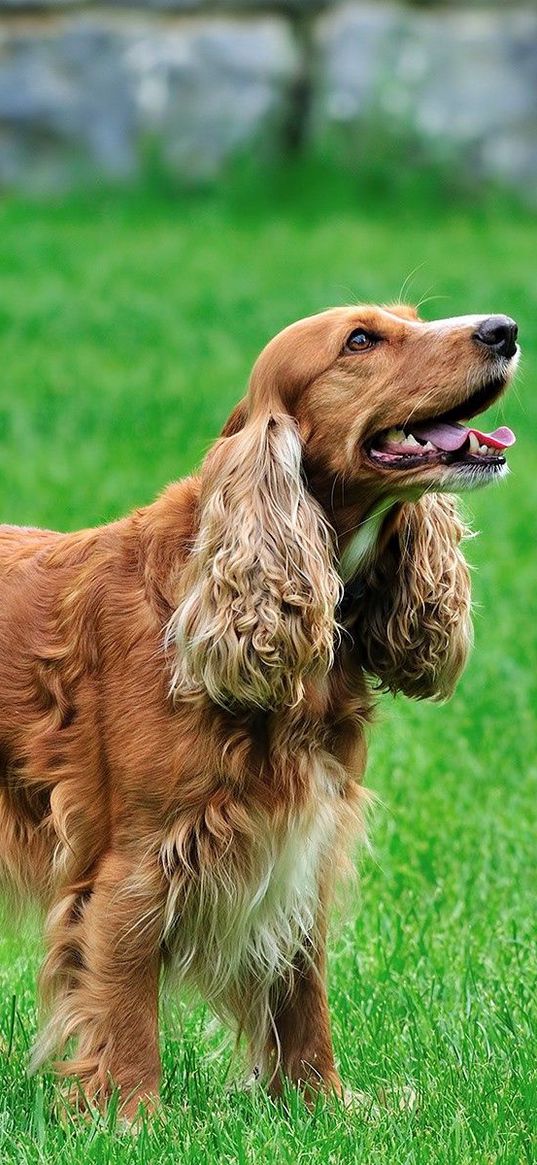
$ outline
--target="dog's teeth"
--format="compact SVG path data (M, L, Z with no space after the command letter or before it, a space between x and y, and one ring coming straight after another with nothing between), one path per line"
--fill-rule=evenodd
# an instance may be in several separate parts
M420 444L415 437L411 434L409 434L404 441L405 446L408 446L412 448L418 447L421 448Z
M392 428L386 434L385 440L393 443L402 444L405 442L405 435L402 429Z
M481 444L479 447L479 452L486 455L489 451L489 447L485 444Z
M480 450L480 446L479 442L477 438L472 431L469 436L469 452L473 454L477 454Z
M427 441L423 447L424 452L436 452L436 447L429 441Z

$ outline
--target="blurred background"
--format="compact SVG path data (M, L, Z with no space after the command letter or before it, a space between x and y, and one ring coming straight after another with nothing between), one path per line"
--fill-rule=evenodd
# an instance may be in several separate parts
M111 0L0 0L0 184L53 191L82 178L132 179L144 171L149 160L186 183L218 173L225 162L241 153L276 157L306 144L315 148L331 141L336 153L360 163L364 125L369 150L376 148L372 125L421 146L426 156L448 163L456 158L470 176L500 179L533 196L537 179L537 11L534 4L515 0L468 0L463 4L340 3L336 0Z
M208 1059L204 1017L179 1011L164 1024L164 1114L138 1150L136 1138L109 1152L107 1128L59 1126L51 1116L57 1097L52 1079L26 1076L27 1051L36 1027L35 973L41 956L40 929L24 935L10 914L0 930L0 1158L18 1163L205 1161L326 1165L327 1160L412 1165L507 1165L537 1159L536 1001L537 770L535 740L537 696L537 391L537 8L522 1L449 4L270 0L0 0L0 521L68 529L97 524L150 501L167 482L195 468L245 387L253 359L272 335L295 318L344 302L405 300L420 304L423 317L504 311L519 321L523 361L515 385L481 426L510 425L517 433L508 481L463 499L471 524L482 533L465 550L474 570L476 648L458 692L446 709L384 698L372 741L368 784L381 798L372 833L375 854L364 861L360 897L348 895L348 920L333 939L330 982L337 1054L346 1084L369 1093L407 1081L420 1090L418 1113L389 1112L364 1122L359 1113L305 1113L296 1102L287 1117L262 1100L238 1099L226 1088L227 1059Z
M0 0L0 325L4 339L6 383L0 397L5 498L13 519L68 524L103 520L153 493L166 479L193 467L243 388L253 359L270 335L294 318L342 301L405 299L422 302L425 315L502 310L533 320L536 299L537 145L537 7L518 0L468 0L464 5L313 0ZM73 485L72 447L77 447L79 476Z

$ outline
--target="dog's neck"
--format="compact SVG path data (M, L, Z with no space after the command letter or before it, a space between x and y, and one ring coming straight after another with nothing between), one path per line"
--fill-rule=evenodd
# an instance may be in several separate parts
M401 505L405 502L417 502L426 490L419 487L409 487L404 493L396 495L385 495L375 501L362 515L356 524L351 537L344 545L340 558L340 576L345 585L366 574L374 561L376 553L383 548L384 542L382 535L392 524L391 519L395 517Z
M373 561L382 528L388 517L400 503L400 499L393 497L382 497L362 519L343 550L340 560L340 573L343 583L347 584L365 572Z

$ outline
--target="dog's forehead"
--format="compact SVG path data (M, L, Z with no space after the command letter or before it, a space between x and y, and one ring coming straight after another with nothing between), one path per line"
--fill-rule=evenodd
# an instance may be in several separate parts
M398 301L383 305L383 309L391 315L395 315L399 319L414 322L422 322L419 317L417 308L410 304Z
M378 305L359 304L336 307L300 319L286 327L272 339L261 353L254 367L252 377L253 382L271 372L280 375L284 369L288 383L297 385L320 375L340 357L347 336L354 330L359 328L386 336L398 336L409 328L418 326L417 320L408 320Z
M484 317L480 315L455 316L429 321L421 319L416 308L410 304L396 302L385 304L362 304L339 306L299 319L282 330L270 342L267 348L284 350L286 346L298 345L305 352L307 345L313 342L331 348L339 343L346 333L360 327L381 334L398 336L419 331L441 330L446 331L477 325Z
M361 328L383 338L401 341L407 336L415 338L418 333L429 335L435 332L457 331L476 324L482 318L475 316L454 317L433 321L426 321L420 318L415 307L405 303L396 302L382 305L366 303L333 307L325 311L304 317L290 324L274 336L261 353L260 364L286 365L290 379L299 380L319 374L337 360L347 337L353 330Z
M363 303L332 308L320 313L301 319L280 334L284 335L294 331L296 336L311 336L324 337L328 340L333 335L360 327L373 330L386 329L399 329L409 323L416 324L421 323L414 307L404 304L383 305Z

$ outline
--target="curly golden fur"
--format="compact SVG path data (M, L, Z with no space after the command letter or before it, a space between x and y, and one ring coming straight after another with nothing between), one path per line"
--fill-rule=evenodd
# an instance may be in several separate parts
M367 583L354 628L355 641L366 671L379 678L382 689L420 699L442 700L451 696L465 664L472 640L469 571L459 546L466 532L457 510L455 499L447 495L427 495L415 504L405 503L402 507L394 530L386 544L383 555L376 560L366 576Z
M202 473L199 529L192 554L184 570L179 603L170 622L168 635L176 640L176 664L172 684L176 693L205 690L217 703L237 703L268 708L299 704L303 698L305 677L326 675L334 660L334 613L342 587L335 567L333 539L325 514L303 485L301 440L296 423L289 415L268 413L260 424L252 421L240 433L222 440L209 455Z
M107 527L70 534L0 526L0 861L5 883L38 896L48 912L41 990L48 1019L34 1052L34 1064L68 1051L55 1065L102 1105L117 1086L126 1116L155 1100L159 1087L158 994L163 969L207 999L214 1011L247 1037L253 1061L275 1093L285 1077L311 1091L341 1088L334 1060L325 986L325 937L332 887L352 839L363 833L365 740L375 685L418 698L443 699L453 691L471 643L469 575L459 546L465 530L447 493L500 473L500 464L440 454L375 460L372 441L389 427L484 407L504 389L515 363L476 339L481 316L424 323L408 308L340 308L297 322L271 341L255 365L246 398L238 404L198 475L171 485L156 502Z

